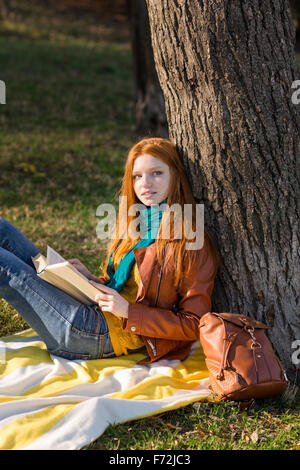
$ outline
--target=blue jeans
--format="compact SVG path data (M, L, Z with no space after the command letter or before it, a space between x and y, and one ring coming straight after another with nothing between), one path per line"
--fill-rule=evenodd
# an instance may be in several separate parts
M115 356L111 342L106 320L101 310L97 304L86 305L78 301L66 293L37 276L35 268L31 260L39 251L21 231L8 221L0 217L0 294L23 318L37 333L51 353L71 360L82 359L95 359L111 357Z

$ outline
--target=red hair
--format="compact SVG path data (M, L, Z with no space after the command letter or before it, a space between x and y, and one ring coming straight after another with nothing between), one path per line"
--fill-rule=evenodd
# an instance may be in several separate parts
M119 195L127 197L127 205L128 209L132 204L140 203L134 192L132 173L135 159L144 154L150 155L159 159L168 165L170 170L171 178L170 190L167 199L167 204L170 206L176 203L180 205L183 213L185 204L191 204L192 208L192 227L195 231L196 216L196 203L183 165L176 147L169 139L152 137L143 139L134 145L130 150L126 161L124 175ZM187 251L189 252L188 263L195 263L199 250L186 250L184 245L192 241L186 238L183 229L181 239L174 239L174 226L171 227L170 239L166 239L160 238L162 225L161 223L156 242L157 258L160 265L165 254L166 243L169 244L168 252L174 261L175 273L175 288L179 285L183 272L183 261ZM112 259L116 256L120 259L136 244L138 240L129 237L123 238L120 232L120 209L117 220L116 229L116 238L111 241L108 247L107 256L104 263L104 276L108 279L106 271L110 253L115 250ZM208 244L214 259L217 271L220 261L219 257L211 238L205 226L204 229L204 243ZM129 225L136 216L127 216L127 235Z

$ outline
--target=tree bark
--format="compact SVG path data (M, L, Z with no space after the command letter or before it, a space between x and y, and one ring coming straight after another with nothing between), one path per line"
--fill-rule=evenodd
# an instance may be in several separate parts
M249 315L270 325L269 336L278 355L288 370L298 367L292 359L294 341L300 339L299 296L300 275L299 260L299 156L300 106L292 103L292 84L299 76L294 50L295 36L288 0L246 0L242 2L235 0L147 0L155 63L160 83L164 94L170 137L178 146L197 200L205 205L205 221L221 257L221 265L216 280L213 296L213 309L218 312L234 312Z
M132 42L134 73L135 90L134 107L137 133L150 136L168 137L168 126L165 111L164 98L157 75L154 62L147 8L145 0L127 0Z

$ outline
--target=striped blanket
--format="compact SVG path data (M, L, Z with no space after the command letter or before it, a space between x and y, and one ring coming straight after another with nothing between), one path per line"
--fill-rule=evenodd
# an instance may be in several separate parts
M208 373L205 363L202 349L198 341L194 343L190 354L185 361L171 360L161 360L152 364L142 365L136 364L146 356L139 352L111 359L80 361L70 361L50 354L34 330L30 329L20 333L0 339L0 449L27 449L73 450L80 449L100 436L109 425L141 418L182 407L199 400L213 400L209 385Z

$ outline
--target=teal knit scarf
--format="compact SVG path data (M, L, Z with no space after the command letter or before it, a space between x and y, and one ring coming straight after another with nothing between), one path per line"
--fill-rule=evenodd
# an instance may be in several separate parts
M107 274L109 275L110 279L105 282L106 285L120 292L126 282L135 263L135 259L133 249L141 247L146 247L155 242L155 241L160 224L163 212L163 208L161 206L166 203L167 199L158 204L151 206L144 206L140 212L140 233L142 238L128 251L121 260L115 273L112 259L113 251L110 255L107 268Z

